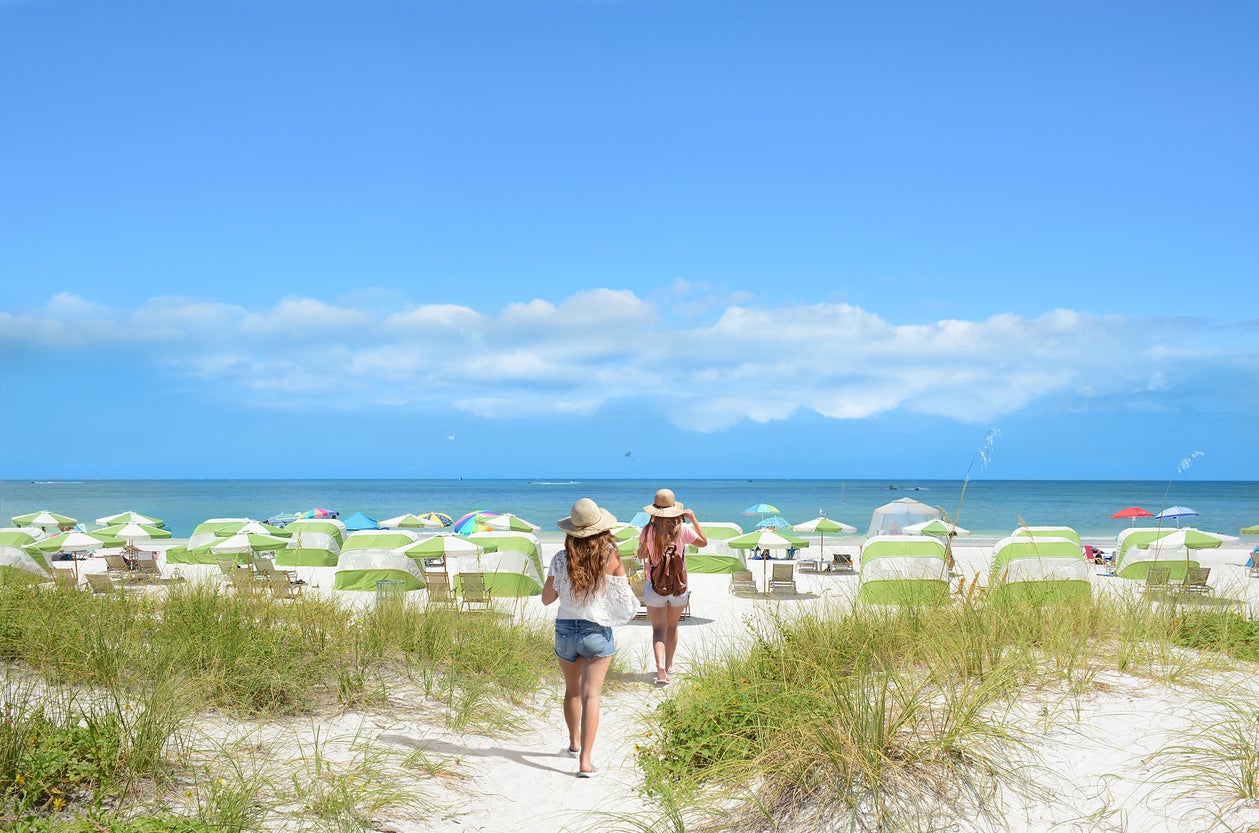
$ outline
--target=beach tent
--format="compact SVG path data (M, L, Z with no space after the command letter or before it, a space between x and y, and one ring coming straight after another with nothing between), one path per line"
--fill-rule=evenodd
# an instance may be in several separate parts
M187 543L187 548L190 550L199 548L207 544L212 543L220 538L219 530L234 526L238 529L240 525L250 520L246 518L212 518L199 523L194 529Z
M29 550L24 548L37 540L29 531L21 528L14 530L0 530L0 566L10 567L40 576L44 579L48 579L48 562L43 553L33 547Z
M339 557L333 585L335 589L358 591L374 591L378 580L401 580L406 591L424 588L423 570L405 551L420 542L420 534L410 529L356 531L347 536Z
M354 514L344 519L343 524L345 529L350 532L362 530L374 530L379 528L379 522L361 512L355 512Z
M1080 548L1081 543L1077 532L1073 528L1062 526L1028 526L1024 525L1011 532L1013 537L1053 538L1064 538L1072 541Z
M378 581L402 581L404 591L418 590L425 587L423 571L415 560L397 550L373 548L354 548L348 546L341 552L333 584L334 589L349 591L376 591Z
M929 536L897 535L881 535L868 539L861 552L858 601L875 604L938 604L947 600L949 591L948 571L945 546L940 540Z
M994 559L989 584L989 598L1041 604L1045 603L1090 601L1091 595L1088 567L1079 542L1063 537L1013 535L999 541L994 549Z
M746 569L743 550L727 546L729 541L744 534L740 526L730 522L700 522L709 542L702 548L688 545L685 556L685 561L688 572L698 574L729 574Z
M448 558L447 571L452 575L451 584L456 591L461 587L460 574L476 572L483 573L486 588L492 597L503 598L517 598L541 595L543 583L541 571L536 567L536 557L513 549L501 549L496 551L484 553L479 556L471 555L452 556Z
M274 562L277 567L334 567L339 564L340 548L332 549L315 546L297 546L291 541L288 546L274 551L273 556Z
M422 539L415 531L400 529L393 530L366 530L354 531L347 536L342 546L342 553L357 550L381 550L386 551L404 549L413 546Z
M929 506L911 498L906 497L881 506L874 510L867 535L871 537L885 535L898 535L909 525L941 518L942 514L941 510Z
M291 534L291 547L297 549L306 548L327 550L338 553L347 533L343 523L335 519L299 519L289 523L284 529Z
M1186 569L1201 566L1185 551L1218 547L1225 543L1238 541L1236 537L1202 531L1191 527L1180 528L1156 527L1134 528L1121 531L1116 539L1118 547L1115 558L1116 575L1123 578L1144 580L1150 566L1169 567L1173 579L1183 578ZM1154 542L1167 539L1166 543L1155 548Z
M468 537L488 552L513 550L524 554L531 560L538 574L543 574L539 540L535 535L525 532L494 531L472 533Z

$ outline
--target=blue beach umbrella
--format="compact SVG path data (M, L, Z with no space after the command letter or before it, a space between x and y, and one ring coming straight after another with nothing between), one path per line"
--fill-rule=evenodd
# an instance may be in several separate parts
M1156 520L1176 520L1178 527L1180 518L1198 517L1199 513L1194 510L1187 507L1179 506L1174 506L1167 509L1155 516Z
M790 523L785 518L780 515L774 515L763 519L756 524L756 528L786 528L790 527Z

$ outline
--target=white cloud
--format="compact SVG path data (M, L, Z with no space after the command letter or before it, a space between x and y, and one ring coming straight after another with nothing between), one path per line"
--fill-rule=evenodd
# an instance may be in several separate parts
M679 282L651 303L623 290L593 289L554 303L542 300L495 305L497 312L449 304L365 308L299 296L259 309L195 298L156 298L130 311L67 294L55 295L43 309L19 315L0 311L0 343L64 368L77 356L118 353L159 380L164 373L201 381L204 393L256 408L456 408L488 418L594 414L609 401L629 402L692 430L712 432L744 421L769 422L808 410L835 419L865 419L898 409L982 425L1041 400L1084 409L1093 401L1146 411L1180 390L1210 388L1214 377L1233 380L1258 364L1247 327L1222 327L1181 319L1146 321L1059 309L1031 319L1008 313L974 321L953 319L896 325L867 310L841 302L771 307L725 304L699 319L678 320L669 313L677 303L707 295L708 288Z

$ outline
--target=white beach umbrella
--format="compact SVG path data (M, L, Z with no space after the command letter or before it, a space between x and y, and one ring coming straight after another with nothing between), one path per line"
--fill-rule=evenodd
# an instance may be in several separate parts
M416 529L425 528L433 529L443 527L441 521L434 518L420 516L408 513L378 522L381 528L412 528Z
M131 542L138 540L146 540L171 538L173 534L169 531L155 526L132 522L107 527L99 530L99 534L108 535Z
M87 533L76 531L70 531L27 545L38 549L43 552L84 552L106 547L117 547L122 543L118 538L100 533Z
M77 520L71 517L52 512L48 510L40 510L40 511L12 517L13 525L20 527L38 527L44 529L52 528L57 529L64 527L71 527L77 524Z
M97 518L96 523L105 526L114 526L131 523L142 524L157 527L164 527L165 523L163 520L132 511L125 511L113 515Z
M539 526L510 513L505 513L485 519L485 524L493 530L536 533L541 530Z
M931 520L917 523L906 526L903 531L907 534L935 536L933 537L946 536L952 534L963 536L970 534L969 530L950 524L940 519Z
M210 546L210 552L217 554L236 554L264 550L271 550L283 548L289 544L288 539L272 535L250 532L237 532Z

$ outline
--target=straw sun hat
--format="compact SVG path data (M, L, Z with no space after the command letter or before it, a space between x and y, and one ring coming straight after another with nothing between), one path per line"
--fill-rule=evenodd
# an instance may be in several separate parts
M570 536L577 538L591 537L607 531L617 524L617 520L611 513L597 505L591 498L581 498L571 508L570 516L562 519L557 522L558 527Z
M670 489L662 488L657 491L653 504L644 507L644 511L653 516L665 518L678 517L684 515L684 504L675 500L674 494Z

